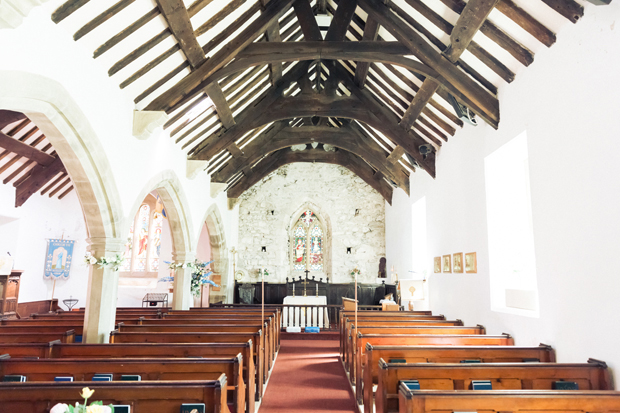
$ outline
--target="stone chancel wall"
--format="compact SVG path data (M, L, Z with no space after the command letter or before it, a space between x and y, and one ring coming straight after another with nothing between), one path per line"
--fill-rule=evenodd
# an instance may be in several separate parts
M259 268L265 268L269 273L268 282L284 282L287 277L291 278L290 250L290 230L307 206L322 219L328 240L324 245L324 266L332 283L351 282L350 271L357 266L361 271L360 281L368 282L376 280L379 264L379 259L385 255L385 203L382 196L346 168L335 165L298 163L282 167L245 192L240 198L239 211L239 234L237 268L245 272L244 282L257 280ZM295 271L295 278L305 274L300 271ZM351 247L351 253L347 255L347 247ZM264 245L266 252L261 251Z

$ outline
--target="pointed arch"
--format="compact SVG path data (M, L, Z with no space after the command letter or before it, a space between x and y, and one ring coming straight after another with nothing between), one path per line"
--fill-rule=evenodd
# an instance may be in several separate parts
M172 237L174 255L182 259L188 254L193 254L195 250L193 226L191 216L184 206L189 204L183 190L180 180L174 171L170 170L164 170L152 177L146 184L138 195L125 221L123 228L123 234L128 233L131 223L147 195L155 190L161 198L166 211Z
M287 233L289 237L289 253L288 257L290 272L294 277L299 275L306 276L303 272L295 269L293 264L296 251L296 245L294 245L295 235L295 230L300 219L306 211L312 211L318 221L322 230L322 262L323 266L322 270L310 270L310 274L318 277L331 277L332 271L332 249L331 245L332 231L331 221L328 214L318 205L313 202L308 198L301 201L300 207L295 210L289 217L289 224L287 227ZM305 246L306 260L311 259L310 251L312 247L311 232L316 223L314 222L308 226L306 233L306 242Z
M59 83L44 76L18 71L0 71L0 108L21 112L27 115L45 135L59 155L74 184L84 215L88 234L91 241L95 239L118 238L123 234L121 226L123 219L122 205L109 161L99 140L87 118L63 86Z
M228 250L224 222L218 205L214 203L207 210L200 224L205 223L209 234L209 238L211 245L211 253L213 262L212 267L214 273L221 275L221 287L222 291L226 291L226 296L228 301L232 302L232 296L233 292L230 286L234 286L233 278L234 274L230 275L229 267Z

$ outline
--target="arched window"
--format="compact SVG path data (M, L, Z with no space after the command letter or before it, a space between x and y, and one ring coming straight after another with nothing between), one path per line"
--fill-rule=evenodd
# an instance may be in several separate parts
M120 269L121 272L141 273L150 272L157 272L160 266L161 240L163 225L165 214L161 200L157 195L149 194L140 207L130 227L125 248L124 256L125 260Z
M309 271L324 272L324 254L323 250L325 233L323 225L314 212L310 210L306 210L301 215L298 220L292 228L292 262L293 270L298 271Z

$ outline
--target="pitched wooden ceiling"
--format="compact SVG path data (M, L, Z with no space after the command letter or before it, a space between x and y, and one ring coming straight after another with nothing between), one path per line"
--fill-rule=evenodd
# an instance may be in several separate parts
M22 205L34 194L40 191L41 195L62 199L73 190L72 182L60 159L52 146L37 126L22 113L0 109L0 178L3 184L12 183L16 190L16 208Z
M409 192L409 175L420 168L434 177L436 153L464 123L455 110L456 102L496 129L500 122L497 88L514 80L516 73L534 62L534 50L550 46L557 40L553 31L567 20L576 23L583 15L583 6L575 0L255 0L121 0L111 6L106 0L69 0L52 14L53 21L65 25L109 68L108 72L132 97L138 109L167 112L171 117L164 127L192 160L207 160L212 182L227 183L228 197L235 198L280 166L294 162L323 162L341 165L353 171L391 202L394 186ZM611 0L589 0L594 3L607 3Z

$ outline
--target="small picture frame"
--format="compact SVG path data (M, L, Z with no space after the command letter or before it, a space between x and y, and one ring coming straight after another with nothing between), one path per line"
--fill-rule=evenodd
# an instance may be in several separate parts
M476 252L472 252L470 253L466 253L465 256L465 272L468 273L477 273L477 259Z
M434 273L441 273L441 258L439 255L438 257L434 257Z
M463 265L463 253L457 253L453 254L453 272L456 273L462 273L464 272Z
M447 254L449 255L443 255L443 273L451 273L452 271L451 255Z

